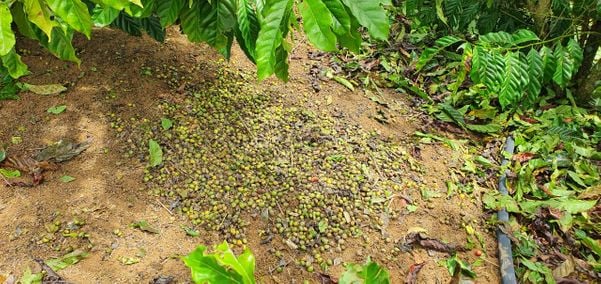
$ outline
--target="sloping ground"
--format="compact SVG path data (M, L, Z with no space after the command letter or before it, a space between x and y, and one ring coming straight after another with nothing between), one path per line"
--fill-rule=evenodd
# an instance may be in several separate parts
M408 157L401 162L402 186L394 191L395 198L387 199L389 209L398 213L394 218L382 217L373 224L359 223L364 236L347 238L344 247L327 249L320 257L333 261L363 263L368 256L390 270L393 283L402 283L411 264L427 262L418 279L419 283L446 283L452 278L440 262L450 255L417 247L407 252L394 252L407 233L424 230L431 237L464 246L471 242L475 248L457 254L463 259L480 264L474 267L480 283L498 283L496 251L493 235L486 230L480 202L464 195L446 196L450 168L462 168L462 156L441 145L422 145L412 137L415 130L422 129L425 122L419 114L411 111L406 99L386 92L377 101L387 101L388 108L383 108L359 91L352 92L337 83L321 82L321 92L314 93L309 75L312 66L321 62L307 58L308 48L302 43L292 54L291 81L287 84L274 80L255 83L252 65L237 52L229 63L218 60L219 56L208 48L191 45L180 35L171 32L166 44L162 45L146 38L133 38L116 31L98 30L91 41L80 39L76 43L82 60L81 68L56 60L31 42L20 46L33 74L23 80L33 84L61 83L68 86L68 91L59 96L43 96L23 92L21 100L0 102L0 142L9 143L12 137L22 137L23 143L9 146L9 154L27 154L44 145L66 137L80 139L93 138L92 147L73 160L62 164L59 170L47 173L43 184L33 188L1 187L0 194L0 273L21 275L27 267L38 269L32 258L46 259L60 256L73 249L90 250L90 256L58 273L74 283L146 283L159 275L172 275L182 282L188 282L188 271L178 257L187 253L200 244L217 244L227 237L234 242L235 237L199 226L200 237L188 237L181 226L194 227L191 219L177 212L182 209L172 198L155 195L144 180L144 170L147 164L146 135L132 135L144 123L157 130L163 113L160 106L169 103L185 106L198 101L193 95L215 90L254 92L268 95L270 106L285 110L309 111L344 128L371 135L381 143L405 148ZM250 224L245 227L245 239L257 257L257 276L264 283L299 283L306 279L317 283L317 277L294 261L310 259L307 253L292 249L277 233L269 243L259 233L268 223L250 212L240 218ZM151 234L132 228L130 224L144 219L160 233ZM47 114L48 107L65 103L68 109L60 115ZM343 270L342 264L330 266L325 273L336 276ZM373 118L383 114L390 118L388 124L380 124ZM75 177L75 181L68 183L58 181L63 174ZM288 265L277 273L281 258ZM88 234L70 238L72 232ZM290 203L288 209L294 210L295 203Z

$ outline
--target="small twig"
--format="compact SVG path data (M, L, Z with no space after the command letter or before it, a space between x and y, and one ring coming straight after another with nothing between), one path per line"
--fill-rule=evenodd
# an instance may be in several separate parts
M156 200L158 204L162 206L170 215L174 215L174 213L159 200Z

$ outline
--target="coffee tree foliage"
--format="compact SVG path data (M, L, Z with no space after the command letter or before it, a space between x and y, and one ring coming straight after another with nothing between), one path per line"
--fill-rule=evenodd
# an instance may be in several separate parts
M503 108L519 106L531 107L542 93L566 93L572 91L577 98L586 103L594 99L594 89L597 81L601 80L601 71L597 55L601 41L601 0L544 0L532 1L514 0L502 1L480 0L407 0L402 3L405 14L415 22L413 26L430 27L432 32L440 36L433 46L424 50L417 69L425 67L432 58L450 47L455 47L462 51L464 69L459 71L458 82L468 77L475 83L481 84L486 87L484 92L495 97Z
M226 57L230 56L232 45L235 39L248 58L257 65L259 79L263 79L273 74L286 81L288 75L288 55L292 47L292 28L300 28L298 19L302 17L302 27L309 41L318 48L327 51L333 51L341 46L357 52L363 39L359 30L364 29L374 38L384 40L388 37L389 27L385 6L390 5L390 0L305 0L301 2L293 0L0 0L0 55L2 64L14 79L29 74L27 67L22 61L15 46L17 32L23 36L37 41L54 55L63 60L81 63L72 44L74 33L80 33L90 39L93 27L115 27L134 35L140 35L144 32L159 41L164 41L166 28L177 24L191 42L206 42Z

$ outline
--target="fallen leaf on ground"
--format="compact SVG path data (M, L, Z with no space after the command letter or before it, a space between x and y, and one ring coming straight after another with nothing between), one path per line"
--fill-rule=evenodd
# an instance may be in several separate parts
M46 111L49 113L57 115L65 111L67 107L65 106L67 105L58 105L56 106L51 107Z
M405 279L405 284L417 284L417 277L420 270L425 266L425 262L421 262L423 263L416 263L410 266L409 271Z
M81 143L77 143L68 139L64 139L59 141L48 146L42 150L35 156L35 160L40 161L50 161L61 162L69 160L85 151L91 144L91 140L87 140Z
M337 280L336 280L331 276L327 274L321 273L316 273L320 284L338 284Z
M158 230L150 226L148 222L145 220L141 220L131 224L131 227L136 228L142 231L148 232L149 233L158 234L159 232Z
M34 85L25 83L23 86L28 90L36 94L43 95L47 95L58 94L63 92L67 90L67 88L62 85L58 84L38 85Z
M64 183L68 183L74 181L75 179L74 177L66 175L65 175L60 178L60 181Z
M513 155L512 160L517 161L521 163L525 162L533 158L536 155L533 153L526 152L522 152Z
M52 270L57 271L61 270L69 266L73 265L77 263L84 258L88 256L88 253L84 251L80 250L76 250L72 252L67 254L59 258L55 258L45 261L45 264L51 268Z

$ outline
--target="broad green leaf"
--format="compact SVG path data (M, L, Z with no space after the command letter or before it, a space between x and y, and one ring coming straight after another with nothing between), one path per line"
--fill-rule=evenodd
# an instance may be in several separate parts
M387 40L389 33L390 26L388 21L388 17L385 10L382 6L380 1L368 0L342 0L343 3L349 8L351 12L357 19L360 24L368 29L369 34L376 39Z
M529 80L528 67L521 57L519 52L508 52L505 56L505 71L503 77L504 78L499 95L499 102L503 108L516 103L521 99L525 88L527 85Z
M214 0L210 3L205 0L200 1L194 1L191 6L184 6L180 16L181 25L183 32L187 35L189 40L193 42L205 42L219 50L226 56L229 54L228 46L231 44L231 39L236 22L235 14L236 9L232 0Z
M580 240L584 245L590 249L599 257L601 257L601 245L598 241L587 236L586 232L581 230L575 230L575 234L576 238Z
M165 30L161 24L160 25L160 20L158 17L154 16L150 16L144 18L138 19L142 28L143 28L146 33L154 39L160 42L164 42L165 38Z
M544 72L543 60L539 53L533 48L531 48L527 55L529 82L527 86L527 91L528 95L526 101L527 105L529 106L533 105L536 99L540 93L542 88L542 81L544 76L543 72Z
M288 61L288 53L284 47L282 46L286 43L284 43L279 47L277 48L276 53L276 63L274 71L276 76L280 79L285 82L287 82L289 78L289 74L288 72L289 68Z
M241 48L245 53L250 60L254 63L256 62L256 42L260 28L257 16L255 11L248 1L249 0L238 0L237 3L237 23L238 23L236 35L239 44Z
M436 0L436 5L435 3L437 17L446 25L448 26L448 20L445 15L443 8L443 0Z
M488 134L496 133L500 132L503 128L501 125L493 123L489 123L491 124L476 125L478 124L467 124L465 125L467 129L477 132L484 133L490 133Z
M191 278L194 283L244 283L241 275L230 269L227 269L218 263L217 258L213 255L205 255L206 247L204 246L199 246L192 252L183 258L184 263L191 269Z
M11 77L16 78L22 77L30 73L27 67L22 61L20 55L17 54L13 48L7 55L1 56L1 60L3 64L6 68Z
M67 108L66 105L59 105L51 107L46 111L49 113L57 115L58 114L63 113L66 109Z
M41 284L42 282L43 276L42 272L36 273L32 273L30 268L28 267L25 271L22 276L19 280L19 283L24 284Z
M263 12L263 17L256 45L256 50L258 74L259 79L261 80L266 78L275 72L276 62L276 50L282 43L283 39L280 27L285 20L284 15L285 15L291 0L272 0L267 2Z
M140 220L129 225L133 228L139 229L139 230L150 233L154 234L158 234L160 233L159 230L153 227L145 220Z
M529 213L533 213L537 210L542 207L548 207L556 209L563 210L571 214L575 214L585 212L593 208L596 204L596 200L583 200L568 198L553 198L555 199L541 200L530 200L524 201L519 203L522 210Z
M572 59L573 59L573 74L571 75L575 75L579 68L582 62L583 58L583 50L580 46L578 42L572 38L570 38L566 47L567 51Z
M105 27L109 25L115 21L119 15L120 11L110 6L103 7L99 5L98 5L94 8L92 16L92 20L95 26L100 27Z
M332 16L324 3L319 0L304 0L300 7L301 13L304 21L303 24L304 29L309 41L318 48L327 51L332 51L336 50L336 36L331 29L332 21Z
M556 66L556 62L555 57L552 50L548 47L547 46L543 46L540 50L539 52L542 59L543 65L543 73L544 75L543 82L547 82L551 80L552 79L555 72Z
M69 253L59 258L50 259L44 262L55 271L58 271L63 269L69 266L73 265L77 263L88 256L88 253L85 252L80 250L76 250L74 251Z
M574 62L569 53L562 45L558 44L555 49L553 54L556 60L556 67L555 71L553 75L553 81L557 83L560 87L565 87L571 78L571 77L574 72Z
M47 47L50 52L60 59L73 62L79 64L82 62L77 57L75 53L75 49L73 48L72 43L73 31L71 30L64 31L58 28L54 28L52 32L53 36L51 41L43 44Z
M91 33L92 22L91 17L85 4L79 0L46 0L50 8L63 20L71 27L75 30L80 32L87 36L89 40Z
M155 0L143 0L141 1L142 5L141 6L135 5L130 5L126 7L125 6L124 12L125 11L131 16L138 19L145 18L151 16L154 10L156 4Z
M381 267L376 263L369 260L363 270L363 274L365 282L363 283L371 283L386 284L390 283L390 279L389 272L385 269Z
M321 0L325 5L333 17L332 30L338 35L342 36L350 34L351 30L351 19L349 13L347 13L345 6L338 0Z
M538 41L540 40L538 36L532 31L527 29L520 29L512 34L512 45L518 45L522 43L533 41Z
M65 175L61 177L60 176L60 181L64 183L68 183L74 181L75 179L74 177L66 175Z
M185 4L186 0L173 0L169 1L159 0L156 6L156 11L160 19L160 22L163 27L169 26L175 23L178 18L181 11Z
M351 52L359 53L361 48L362 38L361 34L359 31L360 25L356 18L348 13L347 11L347 15L349 15L351 28L349 33L343 34L337 34L337 37L340 44L342 46L349 49ZM335 20L333 27L335 32L337 29L337 25Z
M462 40L458 37L452 36L445 36L435 41L434 47L429 47L424 50L418 60L416 64L416 72L422 69L433 57L446 48Z
M217 259L219 263L227 267L232 269L238 273L242 277L243 283L248 284L254 284L255 282L254 269L255 271L255 259L253 255L247 247L244 252L238 257L235 256L233 252L230 248L227 242L224 242L216 247L216 250L221 253Z
M140 19L136 18L133 17L125 13L120 13L118 17L111 23L111 27L115 27L124 31L131 35L136 36L142 36L142 30L141 32L142 27L140 21Z
M0 2L0 56L4 56L11 52L15 43L15 36L11 28L11 24L13 20L12 15L6 2Z
M120 11L124 9L125 8L130 6L130 1L126 0L101 0L99 1L102 5L100 6L110 7L118 11ZM170 1L164 1L167 2L172 2Z
M15 2L11 7L11 11L13 18L13 20L17 27L19 32L26 37L35 40L39 40L38 36L34 30L34 26L27 17L24 11L23 3L19 2Z
M149 156L150 154L149 162L149 166L151 167L155 167L161 164L162 162L163 157L163 153L161 148L159 144L155 141L151 139L148 144L149 144Z
M161 125L164 130L168 130L172 127L173 123L171 119L167 118L161 118Z
M4 150L0 150L0 162L2 162L6 157L6 152Z
M24 0L24 8L29 20L41 29L48 37L50 40L52 37L52 29L58 25L55 21L51 19L52 13L48 8L46 3L40 0Z
M19 170L15 170L0 168L0 175L4 176L6 178L14 178L22 176Z

